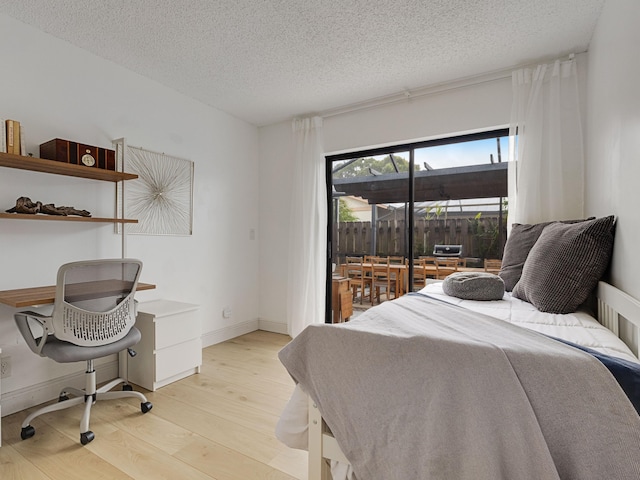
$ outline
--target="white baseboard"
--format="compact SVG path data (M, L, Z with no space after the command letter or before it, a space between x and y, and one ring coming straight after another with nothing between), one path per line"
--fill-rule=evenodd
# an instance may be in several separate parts
M259 321L259 329L262 330L275 333L283 334L288 335L288 328L286 323L282 323L261 319Z
M259 329L259 323L257 319L245 322L239 324L224 328L202 335L202 344L203 348L223 342L231 339L254 331Z
M60 392L66 387L75 387L81 389L85 387L85 375L84 371L80 371L16 390L2 394L1 400L2 406L2 416L6 416L49 401L57 398ZM98 384L118 377L118 363L116 359L114 361L95 366Z
M283 334L287 335L287 325L279 322L268 321L261 319L251 320L246 322L207 333L202 336L202 342L203 348L220 343L257 330L262 330L275 333Z

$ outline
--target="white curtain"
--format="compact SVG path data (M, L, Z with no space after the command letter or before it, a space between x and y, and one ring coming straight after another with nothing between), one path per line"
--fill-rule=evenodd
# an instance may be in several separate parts
M293 120L293 132L295 147L293 183L290 187L292 191L291 201L290 220L287 314L288 333L293 337L297 336L308 324L324 322L326 290L327 211L326 176L321 117L314 117ZM288 188L285 184L280 188Z
M510 131L511 139L518 132L516 153L516 163L511 163L509 168L515 168L515 189L511 189L509 201L509 223L536 223L545 221L582 218L584 213L584 162L583 141L578 90L577 71L575 58L565 61L556 61L552 64L517 70L512 73L513 97Z

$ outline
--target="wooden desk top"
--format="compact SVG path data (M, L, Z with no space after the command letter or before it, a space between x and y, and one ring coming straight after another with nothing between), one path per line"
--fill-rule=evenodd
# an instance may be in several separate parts
M35 287L0 291L0 303L13 307L18 308L41 305L54 304L56 287L54 286ZM156 289L156 285L138 282L136 291Z

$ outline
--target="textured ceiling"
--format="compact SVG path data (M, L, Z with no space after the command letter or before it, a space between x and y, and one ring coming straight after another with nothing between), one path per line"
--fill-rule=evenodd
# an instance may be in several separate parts
M305 114L320 112L414 89L586 50L604 0L181 0L0 0L0 12L44 31L196 99L256 125L265 125Z

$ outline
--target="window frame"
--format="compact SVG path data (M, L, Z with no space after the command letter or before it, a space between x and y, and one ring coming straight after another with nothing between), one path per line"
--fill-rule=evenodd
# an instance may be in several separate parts
M414 215L415 201L414 197L415 179L415 150L423 148L496 138L509 137L509 128L505 127L483 131L400 144L346 152L325 156L326 164L327 208L327 252L325 319L325 323L332 323L332 291L333 225L334 221L332 192L333 188L333 182L332 167L334 162L353 159L396 154L402 152L409 152L409 168L407 208L408 212L406 230L412 232L415 221ZM408 235L407 255L409 259L414 257L414 244L412 235ZM408 262L408 292L413 286L413 262Z

